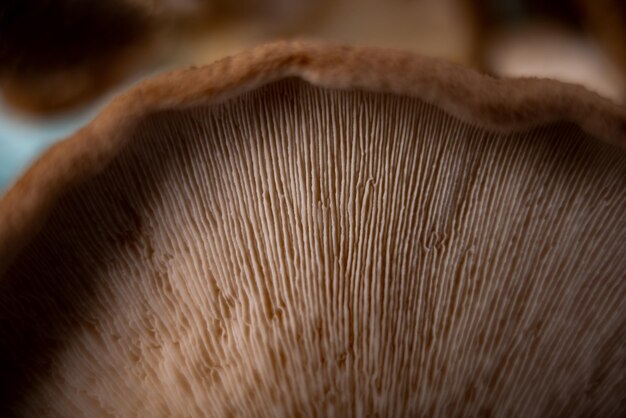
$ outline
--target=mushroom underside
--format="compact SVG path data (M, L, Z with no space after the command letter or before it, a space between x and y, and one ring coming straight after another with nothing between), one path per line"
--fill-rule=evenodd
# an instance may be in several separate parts
M370 92L326 89L286 78L223 102L152 113L127 133L131 138L107 168L61 197L42 229L16 258L0 282L0 383L3 409L25 416L479 416L624 416L623 402L626 329L626 215L626 157L623 151L592 138L573 124L560 122L508 134L492 132L460 120L417 98Z

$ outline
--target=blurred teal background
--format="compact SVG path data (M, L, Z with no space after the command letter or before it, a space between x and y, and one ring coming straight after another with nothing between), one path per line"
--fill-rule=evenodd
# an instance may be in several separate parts
M4 103L0 102L0 193L4 192L21 172L49 146L58 140L66 137L88 122L97 112L104 103L93 105L87 109L46 119L30 117L16 113L8 108Z

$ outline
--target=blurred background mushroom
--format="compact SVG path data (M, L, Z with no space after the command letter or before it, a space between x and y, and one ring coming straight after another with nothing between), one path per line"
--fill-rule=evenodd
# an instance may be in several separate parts
M620 0L336 0L116 0L102 2L84 0L25 0L1 2L0 12L0 190L4 189L19 171L47 146L85 123L114 95L139 79L164 70L204 64L269 40L301 38L402 49L463 64L497 76L532 76L553 78L582 85L618 103L624 103L626 96L626 3Z

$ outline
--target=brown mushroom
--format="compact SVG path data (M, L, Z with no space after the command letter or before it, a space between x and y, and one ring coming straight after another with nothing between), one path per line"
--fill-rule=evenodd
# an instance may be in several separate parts
M496 80L462 68L400 52L279 42L205 67L176 72L144 82L116 100L87 127L50 149L0 201L0 378L3 416L213 416L624 416L626 323L626 110L578 87L545 80Z

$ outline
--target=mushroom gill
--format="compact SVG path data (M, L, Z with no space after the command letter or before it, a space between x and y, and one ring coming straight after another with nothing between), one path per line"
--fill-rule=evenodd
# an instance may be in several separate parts
M515 82L494 81L470 72L395 52L279 44L204 68L190 70L145 83L121 98L84 130L50 150L0 202L0 410L20 416L382 416L624 416L626 353L626 161L623 110L572 86L540 81L532 96Z

